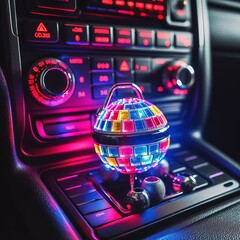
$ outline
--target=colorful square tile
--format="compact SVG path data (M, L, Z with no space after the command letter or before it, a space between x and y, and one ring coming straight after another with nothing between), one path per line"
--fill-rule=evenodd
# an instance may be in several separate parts
M149 156L143 156L141 159L141 164L144 165L148 165L152 163L152 155L147 155Z
M130 159L128 158L122 157L124 158L117 158L118 165L123 167L130 166Z
M149 108L145 108L144 110L147 117L151 117L155 115L154 114Z
M119 120L113 120L112 123L111 132L121 132L121 121Z
M155 128L154 121L153 123L153 118L145 118L145 123L148 129L152 129Z
M110 166L115 166L113 167L118 166L118 164L116 160L116 158L105 157L106 160Z
M136 131L141 131L146 130L146 126L144 120L138 119L140 120L135 120L135 123L134 121Z
M147 150L147 146L137 146L135 147L134 148L134 155L135 157L140 156L146 156L148 154Z
M133 120L126 120L122 121L122 132L134 132L135 129Z
M133 155L133 148L131 146L128 146L124 147L120 147L118 148L119 156L122 157L127 157L125 156L129 157L132 157Z
M159 152L159 143L154 143L156 144L149 145L149 154L154 154Z
M141 164L141 157L133 157L131 158L130 159L130 164L133 166L140 166Z
M109 147L108 150L108 155L111 157L118 157L119 156L118 152L118 148L116 147Z
M130 119L139 119L140 117L138 110L130 110Z

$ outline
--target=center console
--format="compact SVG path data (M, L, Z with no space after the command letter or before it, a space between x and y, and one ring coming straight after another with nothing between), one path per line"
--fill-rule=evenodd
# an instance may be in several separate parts
M209 101L210 81L210 72L208 26L205 1L157 0L140 1L122 0L90 0L86 1L72 0L35 0L33 1L11 1L10 10L16 23L12 29L18 48L16 68L21 74L9 81L14 96L12 100L16 134L17 152L21 161L28 166L39 169L41 179L54 198L81 234L90 239L116 239L138 234L139 230L162 223L194 208L204 207L208 203L239 191L239 184L235 168L224 156L201 139L201 133L204 123ZM117 83L130 83L135 83L141 90L145 99L156 105L165 115L169 123L171 140L169 149L163 160L153 169L139 174L134 183L139 186L146 177L154 175L162 180L167 191L161 200L150 204L148 208L137 213L127 210L124 197L129 190L129 176L107 169L101 162L95 152L92 133L97 111L102 105L112 86ZM133 90L116 91L112 97L115 100L135 95ZM184 181L187 177L196 179L196 184L189 190L174 181ZM104 155L104 149L99 148L99 152ZM146 147L147 152L152 150Z

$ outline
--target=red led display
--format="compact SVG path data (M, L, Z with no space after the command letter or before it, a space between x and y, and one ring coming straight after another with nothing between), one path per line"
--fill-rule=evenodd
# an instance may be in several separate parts
M102 45L104 46L108 45L112 45L112 27L99 27L93 26L92 31L92 44L95 45Z

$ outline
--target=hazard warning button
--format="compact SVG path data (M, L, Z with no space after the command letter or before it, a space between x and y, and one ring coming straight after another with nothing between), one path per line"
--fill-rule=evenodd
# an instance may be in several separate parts
M116 81L133 81L133 59L131 58L117 58L116 61Z
M47 43L57 43L59 40L59 26L57 22L51 21L43 21L29 20L25 22L25 35L26 41L30 42Z

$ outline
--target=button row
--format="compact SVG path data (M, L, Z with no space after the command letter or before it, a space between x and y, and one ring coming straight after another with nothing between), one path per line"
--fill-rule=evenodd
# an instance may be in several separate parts
M202 158L197 155L190 153L192 152L187 151L186 152L182 152L182 154L178 154L174 157L179 161L190 168L197 173L199 177L201 176L208 180L210 182L214 184L218 184L227 181L231 179L231 177L220 169L216 167Z
M78 45L107 46L130 47L138 47L149 48L153 47L160 48L168 48L172 47L179 48L191 48L193 43L192 38L192 34L189 32L181 32L165 31L149 29L139 29L118 27L106 26L92 26L81 24L74 24L68 23L63 25L63 34L64 38L63 41L68 45ZM28 42L45 43L58 43L60 39L59 23L54 21L46 21L30 20L25 23L25 37Z
M89 58L85 57L64 57L63 59L69 66L74 72L76 80L77 78L82 83L87 83L92 85L92 99L104 99L108 93L109 90L114 83L123 82L137 82L144 94L160 94L167 93L168 89L163 86L161 81L157 82L153 82L153 79L159 78L160 71L173 59L167 58L142 58L120 57L93 57ZM129 89L125 91L118 91L118 97L126 97L127 94L128 96L134 92ZM180 90L179 88L179 92L173 94L184 95L189 94L187 89Z
M92 183L86 180L85 178L81 177L77 174L69 175L56 179L57 183L71 200L78 210L86 219L92 227L97 227L103 225L121 218L121 216L103 197L95 188Z

